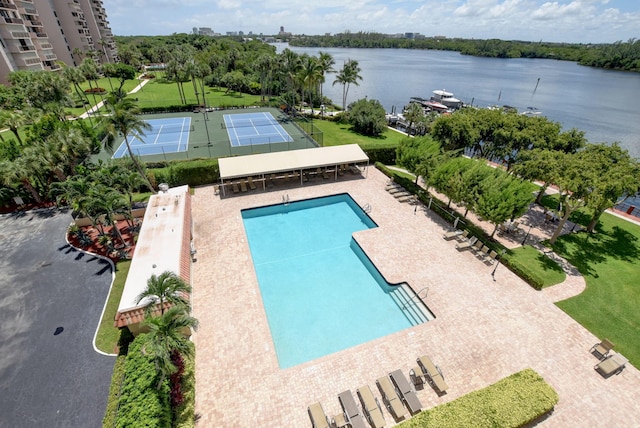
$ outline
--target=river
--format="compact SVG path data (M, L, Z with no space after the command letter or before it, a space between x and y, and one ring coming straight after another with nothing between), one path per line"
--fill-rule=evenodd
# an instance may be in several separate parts
M350 85L347 103L366 97L379 100L388 113L395 107L399 112L413 96L429 98L433 90L445 89L466 103L482 107L493 105L510 105L522 111L529 107L537 107L548 119L561 123L564 130L575 128L584 132L589 142L619 142L633 157L640 158L640 73L620 72L581 66L572 62L541 59L508 59L473 57L446 51L391 49L315 48L290 47L286 44L275 44L278 53L287 47L293 51L317 56L320 50L332 55L336 63L334 68L339 69L347 59L358 60L362 78L358 86ZM323 93L339 105L342 99L342 86L333 84L334 75L329 74L323 87Z

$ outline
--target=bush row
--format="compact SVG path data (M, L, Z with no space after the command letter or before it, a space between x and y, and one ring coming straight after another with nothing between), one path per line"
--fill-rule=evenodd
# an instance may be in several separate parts
M136 426L142 426L152 428L171 428L172 416L169 398L169 386L166 378L159 389L157 387L159 380L153 359L150 355L146 355L142 350L144 335L140 335L130 344L128 354L126 358L124 380L122 387L115 426L121 428Z
M471 427L475 428L490 427L520 427L540 419L552 411L557 403L559 398L555 390L545 382L541 376L532 369L525 369L483 389L472 392L453 401L422 412L411 419L398 425L401 428L424 428Z
M537 290L541 290L544 285L544 280L537 275L533 272L525 265L519 262L517 258L513 258L509 257L509 252L507 252L502 260L503 264L505 265L513 272L526 282L532 287Z
M120 395L120 391L125 372L126 359L126 355L119 355L116 359L112 376L108 399L105 415L103 419L103 427L110 428L114 426L118 408L118 403Z
M184 357L184 373L182 379L183 404L176 409L175 423L174 428L193 428L195 423L195 358Z
M188 185L192 187L213 183L218 181L220 177L220 173L217 159L197 159L195 160L187 160L173 161L169 163L164 167L148 169L148 174L152 184L167 183L171 186Z

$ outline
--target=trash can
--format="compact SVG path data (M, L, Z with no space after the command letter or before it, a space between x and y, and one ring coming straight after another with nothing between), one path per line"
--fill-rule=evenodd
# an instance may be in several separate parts
M630 215L631 215L636 208L635 206L631 206L627 209L626 213Z

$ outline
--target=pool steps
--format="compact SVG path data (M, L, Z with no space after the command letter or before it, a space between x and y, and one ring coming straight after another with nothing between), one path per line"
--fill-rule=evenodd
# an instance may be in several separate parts
M411 287L407 283L403 283L397 286L389 293L391 297L414 327L415 326L434 319L435 317Z

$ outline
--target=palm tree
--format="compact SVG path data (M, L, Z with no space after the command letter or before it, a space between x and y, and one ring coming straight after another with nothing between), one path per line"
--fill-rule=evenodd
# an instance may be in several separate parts
M190 305L186 295L191 292L191 286L176 274L170 271L165 271L158 276L152 275L147 281L147 288L136 297L136 304L140 304L144 299L149 300L145 307L145 312L147 316L151 315L155 307L159 306L161 314L165 314L165 303L189 309Z
M0 128L7 127L15 136L19 144L23 146L24 144L19 134L18 129L28 123L27 117L23 112L18 110L12 111L5 110L0 113Z
M294 52L289 49L284 49L280 55L280 67L281 73L285 76L291 96L290 103L291 108L295 107L295 89L296 77L301 67L300 57Z
M100 190L99 194L95 195L96 209L103 215L107 225L110 225L120 241L124 246L130 246L124 239L119 229L114 216L117 214L122 213L126 210L127 204L122 194L116 190L109 190L105 192Z
M64 77L72 84L77 95L82 103L86 113L89 109L89 101L88 97L81 88L80 84L87 80L86 79L83 73L79 68L75 67L65 67L63 71ZM92 126L93 126L93 122L91 116L87 115Z
M0 160L0 182L6 186L11 186L18 182L31 194L36 203L41 203L42 199L34 185L34 174L40 169L36 166L32 156L26 156L24 154L13 161L5 160Z
M307 55L303 55L299 74L299 78L302 85L302 102L304 99L304 92L305 86L308 90L309 100L309 104L313 110L312 89L317 88L317 84L322 77L322 69L316 57Z
M351 84L359 85L358 81L363 79L359 74L361 70L359 66L357 61L349 59L343 64L343 68L337 73L335 81L334 79L333 86L337 83L343 86L342 108L346 111L346 101L349 88Z
M319 64L322 71L322 76L319 82L320 84L320 93L321 103L323 103L323 85L325 81L325 74L329 73L334 72L333 66L335 62L334 58L328 53L320 51L319 54Z
M105 118L105 129L107 133L107 137L105 141L105 145L108 150L113 151L113 143L120 134L124 136L124 141L131 159L136 169L144 180L151 192L156 193L140 164L134 155L129 142L128 135L132 132L144 135L144 130L149 130L151 127L148 123L138 117L139 110L136 101L128 97L116 100L116 97L110 96L105 104L108 114Z
M176 353L182 356L193 357L193 347L188 337L191 331L197 329L198 325L197 319L189 315L184 307L174 306L159 316L155 317L148 317L143 321L142 326L148 329L148 333L144 335L144 352L152 356L157 370L160 375L157 387L159 390L167 375L174 373L176 369L172 361L172 355Z
M411 135L413 125L417 122L424 117L424 113L423 108L418 104L412 101L404 113L405 118L409 121L407 128L407 134Z

